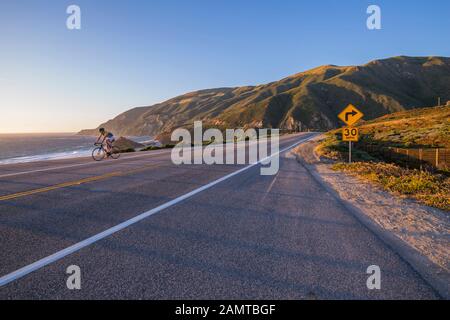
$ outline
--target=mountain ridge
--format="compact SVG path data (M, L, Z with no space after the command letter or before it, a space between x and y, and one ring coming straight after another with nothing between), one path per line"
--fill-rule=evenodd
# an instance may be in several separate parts
M444 103L450 99L450 57L415 57L399 56L391 58L376 60L360 66L346 66L324 65L286 77L281 80L254 86L226 87L193 91L154 105L133 108L100 125L119 135L147 135L166 138L175 128L182 127L191 128L195 120L204 120L204 127L216 127L220 129L242 127L257 127L325 131L341 126L336 116L349 103L356 105L365 113L365 119L369 120L391 113L435 104L439 96ZM80 134L94 134L96 129L81 130Z

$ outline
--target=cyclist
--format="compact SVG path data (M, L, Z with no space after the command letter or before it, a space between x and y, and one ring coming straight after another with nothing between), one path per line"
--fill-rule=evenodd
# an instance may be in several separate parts
M112 146L112 145L115 140L114 135L110 132L106 131L103 127L99 129L100 135L96 142L97 143L102 139L101 143L103 144L106 140L106 146L107 146L106 150L108 154L111 154Z

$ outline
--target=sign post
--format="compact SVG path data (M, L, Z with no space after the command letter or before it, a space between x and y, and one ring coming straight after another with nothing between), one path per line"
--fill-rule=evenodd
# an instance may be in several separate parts
M342 133L343 141L348 141L349 143L349 163L353 162L352 161L352 142L357 142L359 139L359 131L357 128L351 127L344 127Z
M353 163L352 162L352 143L353 142L349 141L349 164Z
M343 128L342 135L343 141L349 141L349 163L353 162L352 161L352 142L357 142L359 139L359 129L351 126L358 121L363 117L363 113L358 110L357 108L350 104L337 116L349 126Z

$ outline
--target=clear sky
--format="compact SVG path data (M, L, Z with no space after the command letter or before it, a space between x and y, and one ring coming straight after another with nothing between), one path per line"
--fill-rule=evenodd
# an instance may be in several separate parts
M348 65L363 64L374 59L400 55L419 56L450 56L450 1L446 0L327 0L179 0L122 0L0 0L0 132L72 132L93 127L134 106L150 105L193 90L217 87L259 84L277 80L289 75L324 64ZM366 10L369 4L380 5L382 12L382 30L369 31L366 27ZM67 30L66 25L66 9L71 3L81 7L81 30Z

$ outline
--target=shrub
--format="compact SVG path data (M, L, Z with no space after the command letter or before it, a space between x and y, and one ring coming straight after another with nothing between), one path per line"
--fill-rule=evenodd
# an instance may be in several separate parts
M159 150L163 148L155 146L150 146L148 147L147 147L141 150L142 151L146 151Z
M409 196L425 204L445 210L450 212L450 177L443 174L434 174L429 172L410 169L406 169L396 165L379 162L357 162L352 164L340 163L333 165L333 170L345 171L355 175L362 179L374 182L386 190L393 193Z

